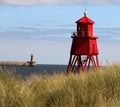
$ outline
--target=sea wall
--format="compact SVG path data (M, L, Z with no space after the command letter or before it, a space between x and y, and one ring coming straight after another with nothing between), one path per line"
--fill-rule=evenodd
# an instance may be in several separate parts
M35 61L31 62L30 61L24 62L12 61L0 61L0 66L15 66L13 65L18 66L36 66L36 62Z

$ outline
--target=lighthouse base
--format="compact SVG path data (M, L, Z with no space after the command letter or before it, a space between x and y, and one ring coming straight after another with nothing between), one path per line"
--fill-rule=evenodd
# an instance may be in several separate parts
M89 71L89 70L92 66L93 69L95 69L99 68L99 64L98 55L70 55L70 57L67 69L67 74L72 73L70 72L77 73Z

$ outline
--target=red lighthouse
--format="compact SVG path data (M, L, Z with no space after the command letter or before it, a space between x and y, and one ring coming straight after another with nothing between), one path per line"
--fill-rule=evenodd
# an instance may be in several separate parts
M77 32L74 32L71 37L73 38L71 39L73 39L71 48L70 57L67 69L67 73L73 72L77 72L89 70L90 67L96 68L99 67L98 53L97 40L98 37L97 36L93 36L93 27L94 21L93 21L89 18L87 17L85 12L84 11L84 16L80 19L77 21L76 20L77 26Z

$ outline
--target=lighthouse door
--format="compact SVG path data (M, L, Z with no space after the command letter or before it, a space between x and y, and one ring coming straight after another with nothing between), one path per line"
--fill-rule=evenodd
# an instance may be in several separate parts
M91 44L90 47L90 54L94 54L94 44Z

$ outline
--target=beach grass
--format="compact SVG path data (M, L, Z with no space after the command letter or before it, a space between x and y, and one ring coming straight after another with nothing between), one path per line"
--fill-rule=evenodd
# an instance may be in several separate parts
M21 79L12 72L2 69L0 69L0 107L120 107L120 65L113 65L111 66L107 66L95 71L89 71L88 73L74 74L69 74L71 75L67 76L64 74L55 74L51 76L49 75L43 75L45 76L39 75L31 75L31 76L24 79Z

